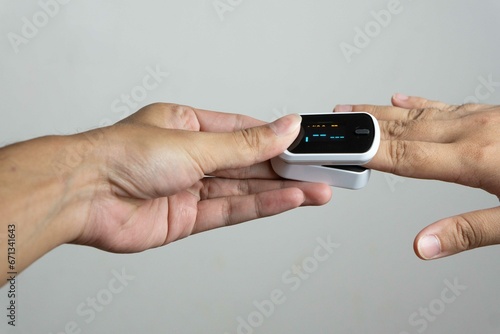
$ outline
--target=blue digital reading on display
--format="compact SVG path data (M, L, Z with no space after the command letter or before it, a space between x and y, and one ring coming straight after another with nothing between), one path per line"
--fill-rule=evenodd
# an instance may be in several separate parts
M338 135L334 136L330 136L329 139L334 140L340 140L345 139L345 136L343 135ZM314 134L311 136L316 137L327 137L327 134ZM305 142L308 143L309 141L309 136L306 136L305 138Z
M330 122L317 122L319 123L305 125L305 129L304 138L305 143L324 142L328 142L344 140L346 138L343 129L337 124L333 124Z

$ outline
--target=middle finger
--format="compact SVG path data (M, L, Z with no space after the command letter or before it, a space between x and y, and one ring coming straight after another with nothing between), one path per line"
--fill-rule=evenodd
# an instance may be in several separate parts
M243 196L276 190L291 188L299 188L305 194L305 201L302 205L317 205L325 202L329 200L331 195L331 188L327 185L323 184L286 180L261 180L255 179L243 180L225 179L213 177L208 177L202 180L201 188L199 190L200 200L204 200L218 198L233 196Z

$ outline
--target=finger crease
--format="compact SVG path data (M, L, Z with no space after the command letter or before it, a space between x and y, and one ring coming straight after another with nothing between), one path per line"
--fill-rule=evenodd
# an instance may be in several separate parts
M229 226L233 225L232 216L232 211L231 198L227 197L229 198L224 199L224 201L222 207L222 211L223 221L225 226Z
M456 231L457 245L463 250L469 250L478 247L480 243L479 244L480 237L476 233L469 220L463 217L457 217L457 220L455 224Z
M244 195L249 193L250 189L250 185L249 180L240 180L238 183L238 194L240 195Z

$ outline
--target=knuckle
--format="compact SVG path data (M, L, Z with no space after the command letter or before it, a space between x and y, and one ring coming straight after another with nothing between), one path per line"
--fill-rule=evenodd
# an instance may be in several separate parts
M179 127L191 130L198 130L197 125L197 117L194 109L188 106L168 103L157 102L148 105L142 108L137 112L122 121L123 123L132 122L143 124L158 126L166 128L175 128Z
M463 104L454 106L450 106L449 111L461 113L469 111L474 110L477 108L477 104L469 103L465 103Z
M452 230L454 231L454 240L456 247L460 250L468 250L479 247L482 242L481 234L475 230L473 224L469 220L461 216L454 218Z
M429 112L427 111L430 109L422 108L413 108L415 109L410 109L408 113L408 120L416 120L421 119L426 117Z
M388 134L389 138L401 138L407 131L407 121L396 120L395 121L391 121L386 123L386 133Z
M177 104L166 104L171 113L181 116L187 114L185 113L190 113L194 112L193 108L192 108L188 106Z
M493 119L492 114L482 112L484 113L477 113L469 114L471 115L464 120L466 121L470 121L473 128L479 128L483 129L486 126L490 125Z
M406 153L407 149L407 145L406 142L397 140L393 140L390 144L390 148L389 155L392 162L393 170L390 172L398 174L398 170L402 167L400 167L405 160Z
M415 142L411 142L402 140L394 140L390 142L389 154L391 162L392 168L391 172L399 175L412 176L414 175L419 166L425 165L429 157L429 154Z
M168 103L156 102L146 106L139 111L143 113L143 114L149 117L157 116L159 114L166 114L170 112L172 106L175 106L173 105Z
M172 104L168 104L164 110L170 114L167 118L176 120L175 125L176 127L180 127L184 129L195 130L199 130L199 126L197 120L196 113L194 108L184 105Z
M435 118L437 114L447 111L446 109L441 109L434 106L427 106L429 107L422 108L418 108L410 109L408 113L408 121L427 120L431 120Z

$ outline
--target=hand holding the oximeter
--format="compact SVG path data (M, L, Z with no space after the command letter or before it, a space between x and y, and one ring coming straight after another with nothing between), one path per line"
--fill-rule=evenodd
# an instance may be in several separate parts
M272 123L266 123L243 115L214 112L176 105L159 103L148 106L115 125L70 136L48 136L0 148L0 211L2 215L1 229L6 232L8 226L13 225L18 233L16 242L22 249L16 268L19 272L45 253L64 243L82 244L113 252L137 252L164 245L192 234L277 214L301 206L326 204L331 198L331 189L326 185L283 180L273 172L269 159L283 152L298 135L301 118L297 115L288 115ZM0 245L6 240L7 234L0 234ZM10 271L3 267L3 273Z

